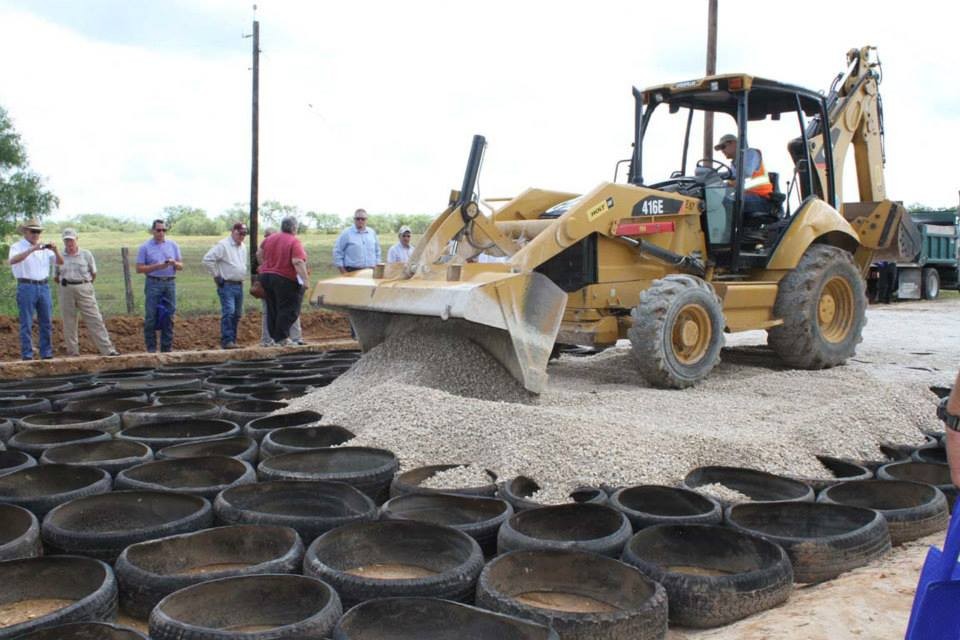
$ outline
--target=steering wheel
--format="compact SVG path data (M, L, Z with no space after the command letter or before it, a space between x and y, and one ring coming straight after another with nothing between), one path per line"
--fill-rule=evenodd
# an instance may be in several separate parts
M732 167L718 160L710 158L702 158L696 162L696 167L698 168L710 170L720 173L720 169L725 169L727 173L726 175L729 176L733 175L733 171Z

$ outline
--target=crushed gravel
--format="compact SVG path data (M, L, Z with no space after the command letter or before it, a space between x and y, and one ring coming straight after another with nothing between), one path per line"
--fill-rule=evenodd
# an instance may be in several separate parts
M752 502L752 498L749 496L727 486L721 483L711 483L696 487L696 491L707 495L727 504L736 504L748 502Z
M481 487L491 484L492 480L483 467L475 464L469 464L437 472L420 483L420 487L434 489L457 489Z
M424 465L469 462L477 469L489 468L502 479L524 474L535 478L551 501L582 485L626 486L647 483L675 485L694 467L709 465L743 466L791 476L824 477L824 468L815 456L819 454L858 459L882 459L878 444L888 442L918 445L924 441L920 428L935 428L934 398L923 383L900 384L878 380L858 367L847 366L818 371L782 370L774 357L725 351L723 361L703 383L684 391L649 388L639 376L628 345L614 347L592 357L565 356L550 365L548 390L534 404L516 381L480 347L455 335L435 333L395 337L367 353L356 365L330 385L291 401L285 412L311 409L323 413L323 423L343 425L358 435L350 444L388 448L396 453L404 470Z

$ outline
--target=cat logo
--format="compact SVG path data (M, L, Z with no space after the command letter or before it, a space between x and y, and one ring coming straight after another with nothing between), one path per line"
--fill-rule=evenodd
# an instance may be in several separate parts
M587 214L588 221L592 222L601 215L614 206L614 201L613 197L609 197L603 202L599 203L590 209Z

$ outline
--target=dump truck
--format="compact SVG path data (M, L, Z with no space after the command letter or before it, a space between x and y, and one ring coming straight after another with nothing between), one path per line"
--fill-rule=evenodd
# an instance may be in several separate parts
M362 349L367 351L397 333L450 330L482 346L533 394L546 386L548 360L560 344L605 348L624 338L630 341L639 376L657 387L684 388L704 379L719 361L726 331L766 330L769 344L790 367L823 368L841 364L854 354L865 320L865 277L877 248L910 248L911 238L902 228L904 208L886 197L883 175L883 124L879 98L880 62L870 46L848 51L847 64L826 94L747 74L725 74L634 90L634 137L626 182L602 182L586 194L530 188L485 212L475 187L487 141L475 135L460 190L451 191L448 207L429 225L407 264L385 264L316 283L311 303L347 312ZM777 176L768 176L772 187L761 210L746 206L754 177L734 170L745 162L753 132L767 140L775 137L793 175L783 193ZM724 120L739 139L733 165L705 157L694 162L689 151L704 113ZM844 158L852 146L860 198L845 203L841 193ZM675 144L664 143L666 133L675 136ZM477 260L485 255L502 261Z
M920 299L932 300L937 298L942 290L960 290L960 209L933 211L911 211L908 215L916 231L919 250L915 254L907 256L897 255L888 256L882 251L876 253L868 275L868 294L871 300L890 302L892 298L903 300Z

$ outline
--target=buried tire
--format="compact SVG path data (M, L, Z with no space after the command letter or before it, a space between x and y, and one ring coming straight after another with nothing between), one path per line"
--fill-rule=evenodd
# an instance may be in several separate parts
M644 529L633 537L624 549L623 560L665 587L668 596L670 622L687 627L709 628L728 624L786 601L792 591L793 573L790 561L783 548L762 538L715 525L659 525Z
M683 388L691 386L704 379L719 361L724 342L723 333L725 322L720 301L710 286L701 279L684 275L670 275L656 281L640 295L639 304L630 312L634 322L628 332L633 354L641 374L652 386L667 388Z
M840 483L827 488L818 497L818 502L846 505L873 509L879 512L887 522L892 544L896 545L932 534L945 529L949 520L947 500L939 489L931 485L917 482L893 480L865 480Z
M862 339L862 331L866 321L866 302L865 285L849 253L837 247L817 244L808 247L796 268L781 280L773 314L784 323L768 330L768 343L787 365L804 369L822 369L842 364L855 353L856 347Z

